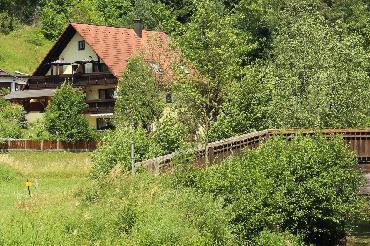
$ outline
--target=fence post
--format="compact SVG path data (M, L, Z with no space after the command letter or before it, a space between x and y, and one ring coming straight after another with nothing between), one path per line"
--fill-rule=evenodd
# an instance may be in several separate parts
M40 145L40 150L43 151L44 141L45 140L41 140L41 145L40 143L41 147Z
M58 138L57 143L57 149L55 150L59 150L60 146L60 140Z
M27 150L27 141L29 140L24 140L24 149Z
M214 148L212 147L208 147L207 145L208 151L208 160L210 165L212 165L214 161Z

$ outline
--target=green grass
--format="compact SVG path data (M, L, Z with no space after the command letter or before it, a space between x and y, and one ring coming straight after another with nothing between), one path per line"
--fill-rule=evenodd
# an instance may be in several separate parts
M10 72L19 71L30 74L33 72L44 57L48 51L52 44L53 43L45 39L38 28L25 26L7 35L0 34L0 68L6 71Z
M73 245L69 238L59 235L64 229L60 221L69 215L74 214L79 201L75 194L89 182L87 177L91 167L89 153L47 152L13 152L0 155L0 245L30 245L34 242L42 242L46 245L57 244L61 245L66 243L69 245ZM32 195L30 198L24 182L28 179L32 181L38 178L38 188L36 189L34 181L31 189Z
M76 189L82 186L84 182L87 182L87 175L91 166L88 153L47 152L12 152L12 153L0 155L0 196L2 201L0 204L0 214L10 213L20 208L34 209L36 210L43 207L52 206L63 201L74 200L71 194ZM27 179L33 181L37 179L38 186L36 190L34 181L31 190L32 197L29 198L27 189L25 183Z

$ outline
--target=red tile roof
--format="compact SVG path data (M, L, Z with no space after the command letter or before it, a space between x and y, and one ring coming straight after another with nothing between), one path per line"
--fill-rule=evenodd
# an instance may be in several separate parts
M160 35L161 38L168 39L168 35L163 32L144 30L142 32L142 38L138 37L133 29L118 27L103 26L87 24L70 23L70 25L77 31L109 68L116 77L121 77L129 59L134 53L143 49L148 43L148 41L152 35Z

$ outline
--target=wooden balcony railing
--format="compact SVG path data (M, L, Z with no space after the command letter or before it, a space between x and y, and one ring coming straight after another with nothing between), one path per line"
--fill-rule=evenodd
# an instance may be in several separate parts
M117 84L117 78L113 74L109 73L89 73L87 74L69 74L57 75L37 76L33 76L29 78L28 83L29 89L44 89L48 88L52 89L56 88L61 85L65 81L69 81L75 86L97 85L108 84Z
M114 109L115 101L115 99L100 99L96 100L89 100L85 102L89 105L85 112L86 113L91 113L95 114L100 113L113 113Z

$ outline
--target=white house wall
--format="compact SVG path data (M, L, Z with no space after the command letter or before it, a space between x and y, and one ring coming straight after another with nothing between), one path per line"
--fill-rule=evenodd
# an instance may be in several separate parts
M99 59L97 55L90 46L85 41L85 49L83 50L78 50L78 42L84 40L80 34L76 33L59 56L59 59L64 59L65 62L71 63L82 60L86 59L90 59L89 56L91 56L95 62ZM63 66L64 70L64 74L72 74L72 66L70 65L65 65L67 66ZM85 68L86 73L91 73L92 71L92 64L86 64ZM47 75L51 75L51 70L50 68L47 74Z

